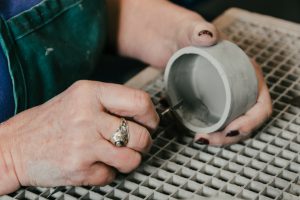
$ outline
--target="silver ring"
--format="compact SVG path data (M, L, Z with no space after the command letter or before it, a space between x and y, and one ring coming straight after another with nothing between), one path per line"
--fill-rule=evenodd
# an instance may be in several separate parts
M126 146L129 140L129 130L127 121L123 118L121 118L121 122L119 127L111 136L111 140L110 138L111 143L118 147Z

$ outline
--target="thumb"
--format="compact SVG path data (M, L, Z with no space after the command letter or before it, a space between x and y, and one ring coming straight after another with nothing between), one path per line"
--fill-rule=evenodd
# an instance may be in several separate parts
M193 27L189 33L189 38L190 44L188 45L201 46L209 46L213 45L218 42L219 35L218 31L214 25L205 21L201 22L203 23L194 23Z

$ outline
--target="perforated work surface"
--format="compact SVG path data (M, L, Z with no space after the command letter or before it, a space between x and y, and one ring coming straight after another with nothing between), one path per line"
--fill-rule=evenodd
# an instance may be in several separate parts
M300 95L300 36L289 35L279 30L274 30L270 27L265 26L240 20L235 20L227 28L220 30L242 48L261 65L273 99L274 111L272 117L261 129L257 131L254 137L241 143L221 148L197 144L193 142L193 137L187 135L176 138L175 136L181 133L170 121L168 126L161 127L154 136L154 144L149 154L146 155L142 164L136 171L128 175L121 175L110 185L103 187L60 187L48 199L103 199L189 199L193 196L197 199L204 197L213 196L222 194L242 199L300 199L300 109L290 104L292 98ZM22 189L3 198L28 199L46 198L55 188L31 188ZM163 99L164 95L162 88L162 78L159 78L144 89L152 94L153 100L157 105L157 109L163 109L165 103Z

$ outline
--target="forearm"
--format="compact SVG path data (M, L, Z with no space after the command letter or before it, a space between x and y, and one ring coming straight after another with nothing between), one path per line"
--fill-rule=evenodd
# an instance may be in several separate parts
M193 12L173 4L165 0L107 0L109 21L109 28L110 44L114 45L119 53L122 55L136 58L144 60L144 55L140 55L142 49L147 49L151 48L150 44L154 46L161 41L169 41L168 38L177 38L178 35L183 34L182 32L177 32L171 31L176 26L186 27L186 21L194 21L199 22L198 20L203 18L201 16Z
M0 195L8 194L9 193L13 192L19 188L20 184L15 172L15 168L14 163L12 156L10 147L12 146L12 141L8 134L10 134L8 125L4 123L0 125Z

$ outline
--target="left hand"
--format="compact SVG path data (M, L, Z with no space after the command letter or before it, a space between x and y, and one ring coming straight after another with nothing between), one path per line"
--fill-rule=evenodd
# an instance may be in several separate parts
M224 130L212 133L207 134L203 134L199 133L195 136L195 142L202 144L207 144L216 145L216 146L229 144L236 143L242 140L246 139L250 137L252 132L259 127L271 116L272 112L272 103L268 88L264 80L263 74L261 69L255 61L253 61L253 66L255 69L256 75L258 79L258 98L256 104L248 111L243 115L239 117L230 123Z
M162 0L151 1L145 0L127 0L118 5L121 11L119 18L121 20L118 24L118 33L115 40L117 44L118 52L122 55L132 57L143 61L153 66L162 68L166 66L167 62L174 52L184 47L193 45L196 46L210 46L216 44L219 38L219 34L215 26L207 21L197 13L188 10L173 4L168 1ZM204 144L221 145L234 143L249 137L252 131L261 125L267 118L271 116L272 110L272 106L271 99L260 68L257 64L253 64L259 83L259 93L257 103L247 112L242 116L238 118L228 125L223 131L207 134L200 133L195 136L195 140ZM108 5L115 1L107 0ZM109 15L112 20L114 15ZM163 20L160 19L163 15Z
M124 56L138 59L155 67L162 68L166 66L167 62L174 52L184 47L193 45L200 46L209 46L215 44L218 39L218 32L214 25L208 22L201 16L197 13L184 8L165 0L157 0L153 1L145 0L125 0L121 1L115 0L106 0L108 8L108 17L109 21L108 26L110 42L112 46L116 46L118 53Z
M255 70L258 81L258 96L257 103L247 112L233 121L221 131L213 133L205 134L197 133L194 139L199 143L215 145L217 146L236 143L250 137L252 132L263 124L272 114L272 103L271 98L260 67L254 60L252 63ZM186 46L209 46L217 43L219 35L217 30L214 25L207 22L199 15L199 19L195 18L184 24L181 28L180 34L177 34L177 38L173 39L173 43L176 41L172 48L163 48L164 50L160 48L159 44L155 53L148 52L148 56L146 61L157 66L166 66L167 61L174 52ZM167 42L169 45L171 42Z

